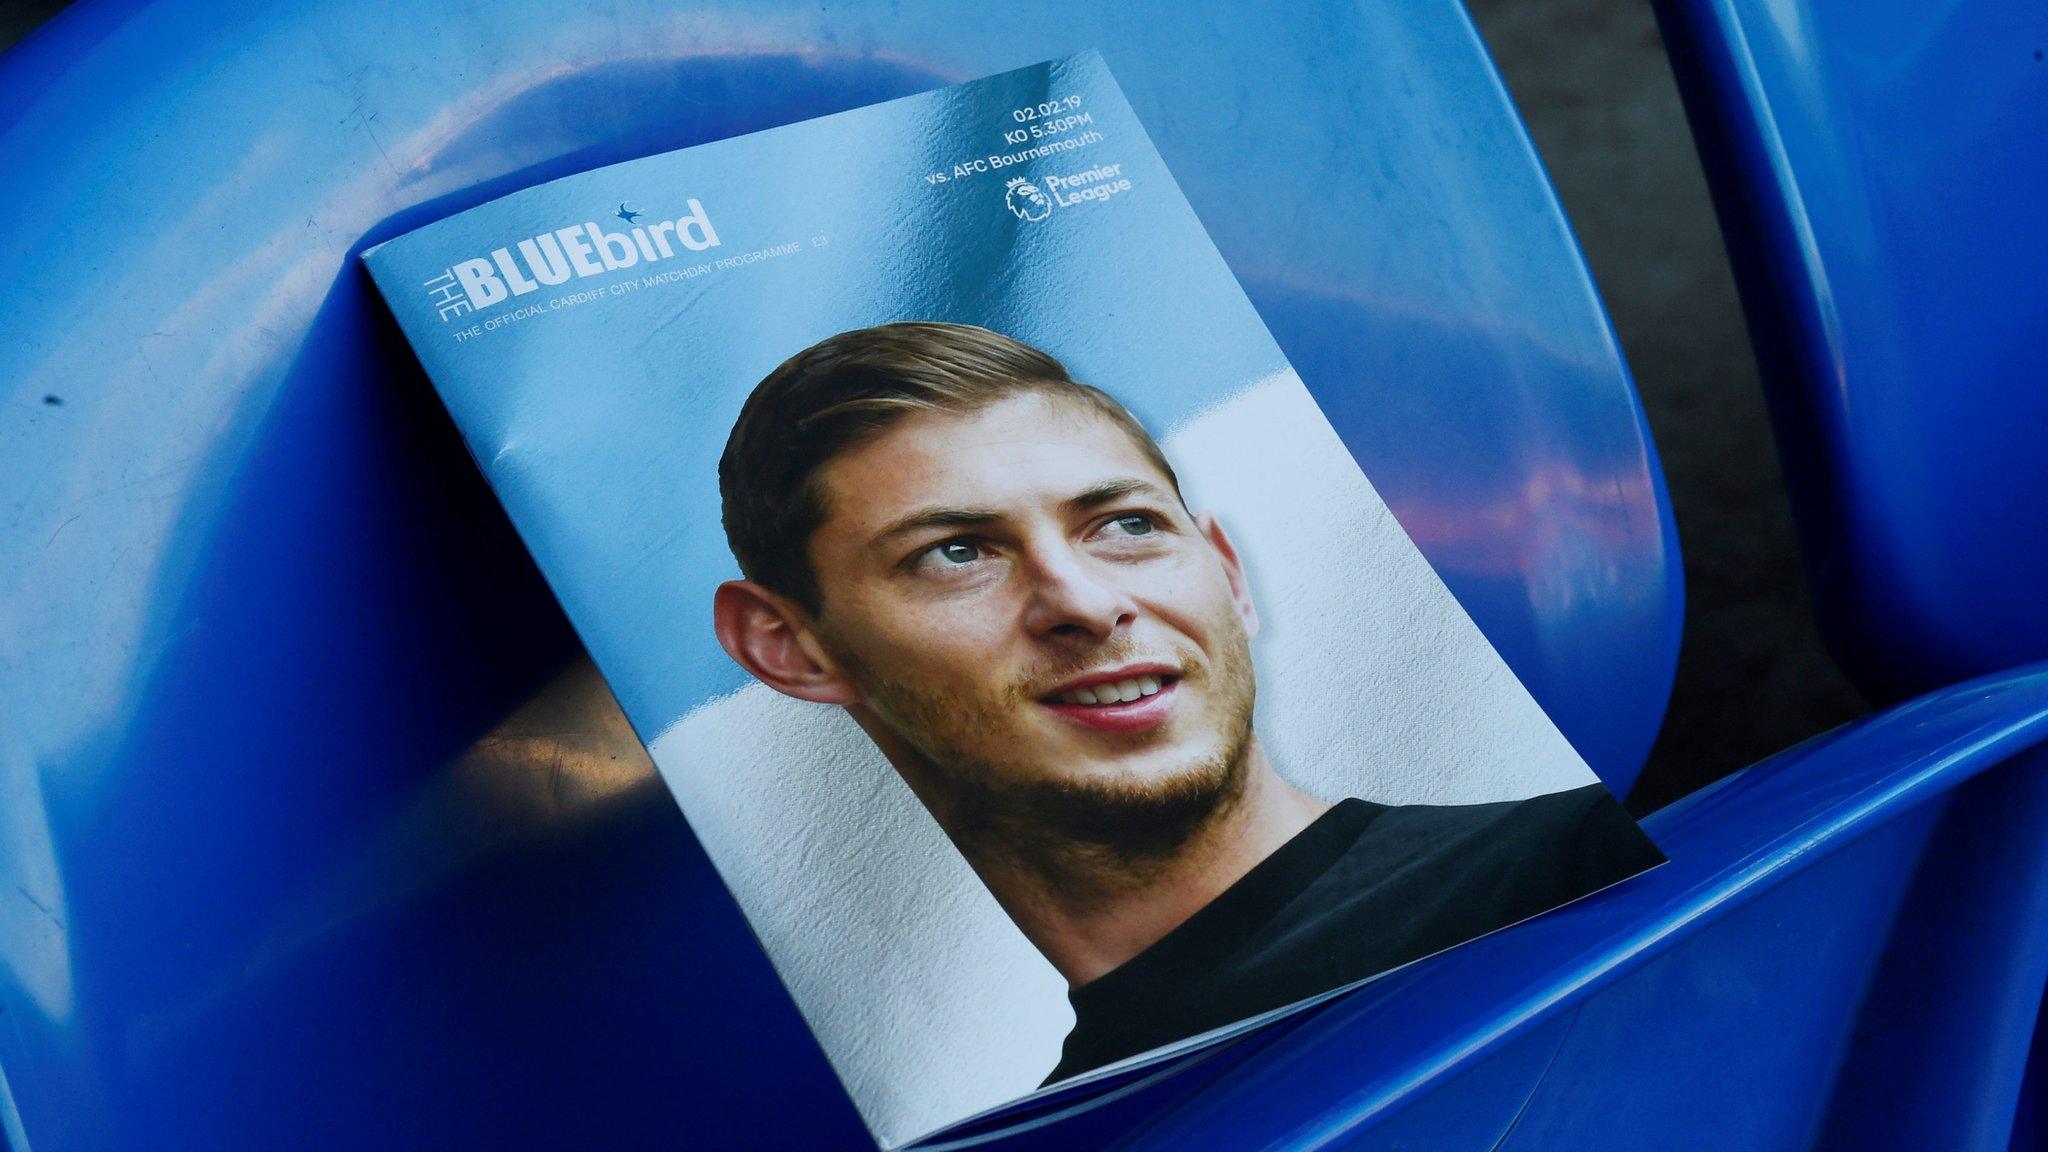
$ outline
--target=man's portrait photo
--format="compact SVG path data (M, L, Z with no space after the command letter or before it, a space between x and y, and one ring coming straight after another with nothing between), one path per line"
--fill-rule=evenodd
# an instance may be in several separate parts
M1373 722L1366 698L1401 683L1399 666L1368 680L1329 660L1263 677L1258 662L1266 566L1234 524L1185 489L1178 462L1118 397L1115 380L1080 381L1049 352L978 325L917 321L845 330L798 351L757 383L742 405L716 469L725 538L742 576L719 583L708 612L720 646L755 682L797 706L841 714L912 794L1009 922L1056 976L1074 1018L1042 1080L1051 1084L1356 982L1589 894L1663 860L1604 786L1584 771L1572 786L1486 802L1403 803L1370 799L1357 774L1437 770L1347 743L1347 726ZM1287 600L1302 652L1342 649L1354 626L1343 597L1296 578ZM1344 520L1276 512L1294 550L1334 572L1367 564ZM1267 733L1263 717L1312 716L1286 733ZM1289 501L1284 482L1263 490L1265 504Z

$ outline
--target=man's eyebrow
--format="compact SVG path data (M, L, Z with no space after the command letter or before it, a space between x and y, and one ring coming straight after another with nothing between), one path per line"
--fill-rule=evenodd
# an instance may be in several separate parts
M882 547L903 536L935 528L985 527L1002 521L1005 516L994 510L963 507L929 506L915 510L891 523L872 538L873 546ZM1109 480L1094 485L1061 503L1062 509L1069 513L1084 512L1138 493L1150 495L1166 501L1171 497L1156 484L1141 478L1129 477Z
M1001 520L1001 516L993 510L953 507L925 507L917 510L893 522L874 537L874 543L881 545L905 535L933 528L983 527Z
M1062 508L1070 513L1089 511L1133 494L1146 494L1162 500L1170 500L1168 494L1156 484L1140 478L1130 477L1109 480L1096 484L1063 502Z

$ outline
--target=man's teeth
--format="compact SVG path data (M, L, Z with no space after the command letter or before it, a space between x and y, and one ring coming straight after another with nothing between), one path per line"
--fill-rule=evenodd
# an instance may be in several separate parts
M1157 693L1162 686L1158 677L1146 675L1111 683L1100 684L1076 689L1061 694L1056 698L1062 703L1088 705L1111 704L1131 701Z

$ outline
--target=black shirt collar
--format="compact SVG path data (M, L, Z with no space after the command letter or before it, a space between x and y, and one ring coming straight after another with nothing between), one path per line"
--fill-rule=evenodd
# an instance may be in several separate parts
M1162 977L1215 968L1321 876L1354 845L1363 831L1385 808L1361 799L1348 798L1339 802L1183 923L1125 963L1069 993L1070 1002L1081 1019L1115 1004L1117 1013L1128 1012L1132 1003L1147 1000L1147 991L1175 987L1179 981Z

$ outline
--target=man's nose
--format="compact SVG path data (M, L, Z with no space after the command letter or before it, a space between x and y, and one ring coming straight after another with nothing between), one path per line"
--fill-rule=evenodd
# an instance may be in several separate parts
M1032 549L1025 566L1026 578L1032 583L1023 621L1033 635L1053 637L1084 637L1099 641L1109 638L1120 626L1127 626L1137 617L1137 602L1099 563L1064 544Z

